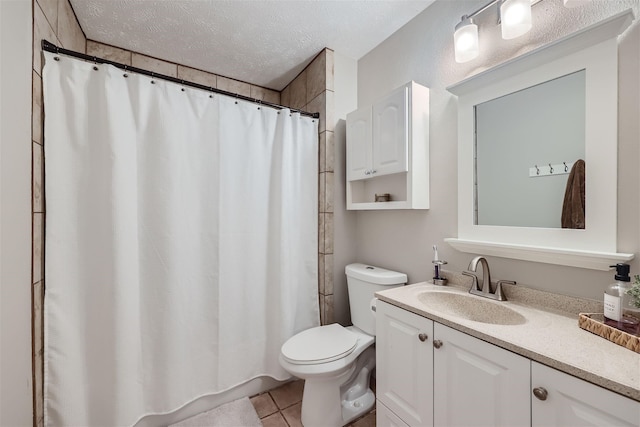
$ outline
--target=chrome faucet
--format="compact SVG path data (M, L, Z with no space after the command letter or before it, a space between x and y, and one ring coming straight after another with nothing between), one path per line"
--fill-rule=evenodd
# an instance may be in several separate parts
M502 287L503 283L516 285L515 281L498 280L496 284L495 290L491 290L491 280L489 266L487 261L483 256L479 256L472 259L468 267L468 271L463 271L462 274L472 277L472 286L468 293L500 301L506 301L507 299L503 292ZM478 263L482 264L483 279L480 285L476 274Z

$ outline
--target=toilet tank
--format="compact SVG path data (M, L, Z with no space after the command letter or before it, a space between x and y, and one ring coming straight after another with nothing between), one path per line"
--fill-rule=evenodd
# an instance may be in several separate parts
M372 301L376 292L406 284L407 280L406 274L364 264L358 263L346 265L345 272L347 280L351 317L353 325L369 335L375 336L375 314L371 308Z

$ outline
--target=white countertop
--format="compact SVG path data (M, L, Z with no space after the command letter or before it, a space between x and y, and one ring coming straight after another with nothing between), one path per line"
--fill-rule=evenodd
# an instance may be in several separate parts
M418 298L419 294L426 291L448 292L467 295L489 301L485 298L471 296L463 289L451 286L437 286L425 282L396 288L375 293L379 299L440 323L564 372L585 380L640 402L640 354L634 352L580 328L576 314L526 304L514 301L494 302L516 311L526 318L525 323L514 325L490 324L468 320L424 304Z

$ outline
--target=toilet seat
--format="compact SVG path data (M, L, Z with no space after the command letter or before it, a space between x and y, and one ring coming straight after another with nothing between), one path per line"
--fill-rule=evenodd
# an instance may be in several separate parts
M315 327L304 331L292 337L283 344L281 351L282 355L286 361L292 364L301 365L305 365L326 363L340 359L352 353L356 347L358 340L358 336L354 333L336 323L330 325Z

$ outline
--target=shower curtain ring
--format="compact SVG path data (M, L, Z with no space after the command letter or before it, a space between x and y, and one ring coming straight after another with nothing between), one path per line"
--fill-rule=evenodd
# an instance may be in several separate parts
M536 173L536 175L539 175L540 171L537 165L535 165Z
M563 162L564 166L564 172L568 172L568 167L566 163L567 162Z
M551 164L549 163L550 174L553 174L554 170Z

